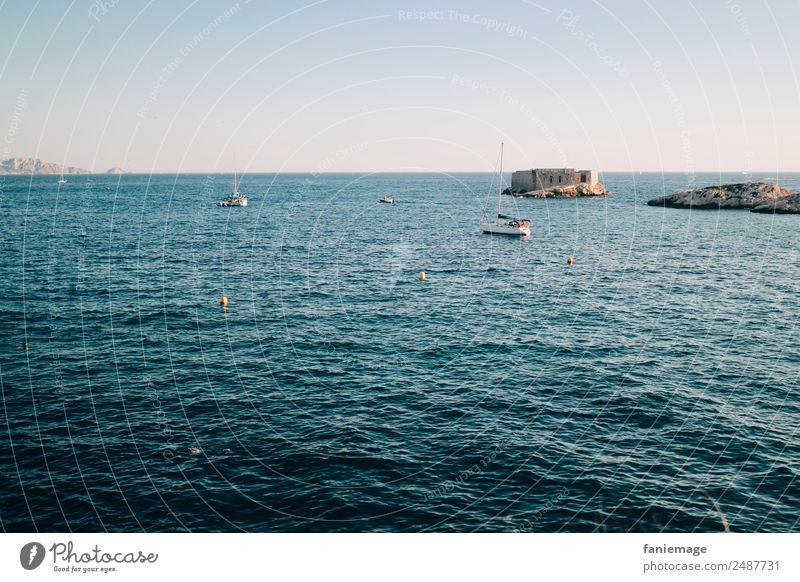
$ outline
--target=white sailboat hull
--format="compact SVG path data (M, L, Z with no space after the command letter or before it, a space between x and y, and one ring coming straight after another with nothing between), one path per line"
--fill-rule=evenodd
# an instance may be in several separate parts
M218 204L218 206L227 207L246 207L248 204L248 200L244 197L239 196L235 197L221 200Z
M529 236L531 233L530 227L526 226L514 226L506 224L481 222L480 227L484 233L509 235L514 236Z

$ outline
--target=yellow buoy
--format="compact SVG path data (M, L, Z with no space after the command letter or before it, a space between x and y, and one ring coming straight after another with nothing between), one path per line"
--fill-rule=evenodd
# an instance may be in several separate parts
M574 261L573 257L571 256L567 256L567 260L566 261L568 265L572 265Z
M426 279L426 274L424 271L420 271L418 276L420 281L425 281Z
M226 306L228 305L228 298L225 296L221 296L219 300L221 306Z

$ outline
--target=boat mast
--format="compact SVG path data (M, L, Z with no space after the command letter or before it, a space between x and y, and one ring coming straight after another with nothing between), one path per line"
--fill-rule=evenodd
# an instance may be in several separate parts
M498 179L498 218L502 213L501 207L502 205L502 178L503 156L503 151L504 145L501 141L500 162L500 169Z
M232 194L236 196L237 190L237 180L236 169L234 172L232 184Z

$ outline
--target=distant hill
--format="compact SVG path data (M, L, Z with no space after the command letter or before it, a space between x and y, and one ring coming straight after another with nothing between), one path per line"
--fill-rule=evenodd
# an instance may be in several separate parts
M119 167L115 167L106 171L106 174L126 174L127 172L123 169Z
M10 159L0 160L0 174L61 174L62 172L66 174L90 174L90 171L82 168L67 166L63 166L59 164L44 162L38 159L30 158L8 158Z

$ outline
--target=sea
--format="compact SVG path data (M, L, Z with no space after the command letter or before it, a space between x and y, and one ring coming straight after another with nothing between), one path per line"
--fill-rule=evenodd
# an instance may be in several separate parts
M800 191L800 174L603 173L609 197L548 200L503 197L503 212L532 220L533 233L526 239L486 235L477 228L481 218L498 212L490 174L244 174L238 185L251 201L247 208L220 208L215 202L230 191L230 174L73 175L60 187L55 176L0 176L0 397L0 529L9 532L741 532L800 532L800 308L800 216L648 207L645 201L683 187L768 179ZM398 198L397 205L377 202L385 194Z

